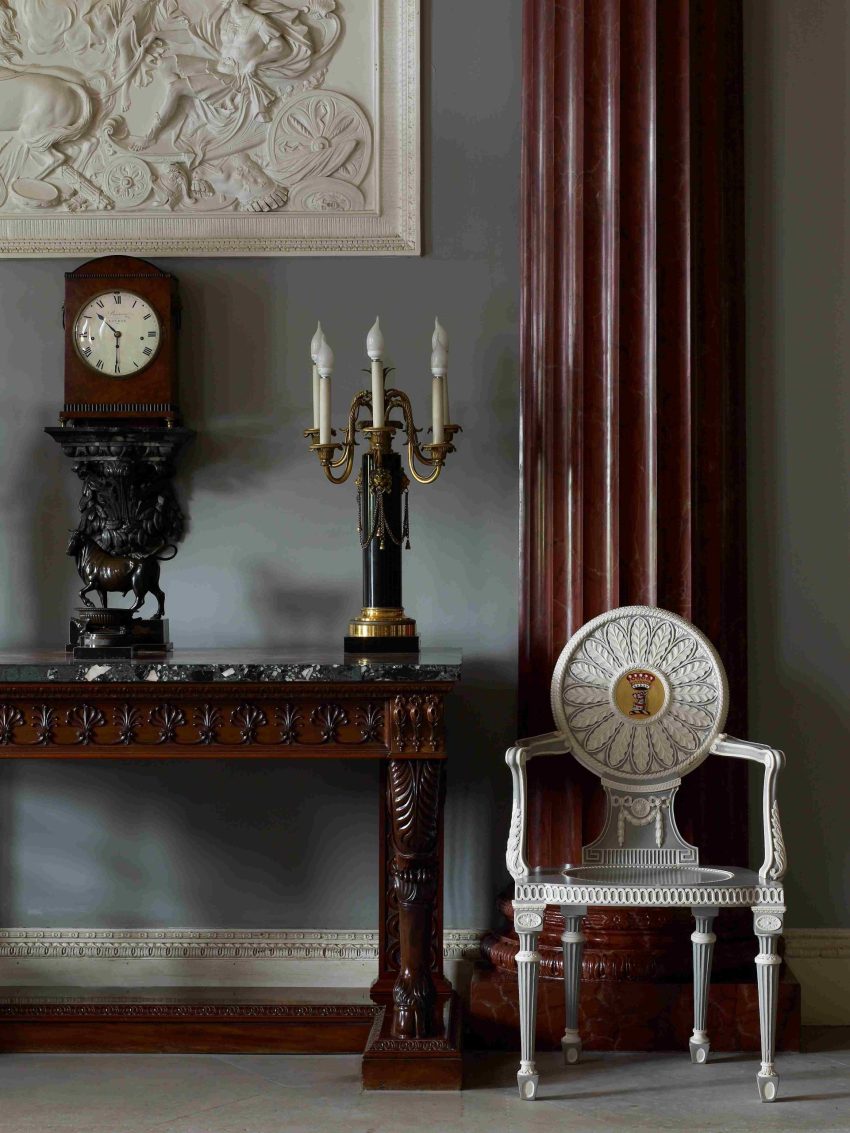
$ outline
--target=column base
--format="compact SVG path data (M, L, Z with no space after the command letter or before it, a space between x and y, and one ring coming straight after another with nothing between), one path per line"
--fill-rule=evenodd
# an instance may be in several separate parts
M407 637L355 637L347 634L344 638L344 650L345 654L357 656L371 656L389 654L405 654L418 655L420 650L420 640L418 635Z
M441 1024L433 1036L421 1039L396 1038L392 1033L392 1005L388 1004L375 1020L362 1058L362 1085L365 1090L461 1090L462 1083L461 1003L456 992L438 996L436 1014Z
M594 980L582 981L579 1026L584 1050L681 1051L688 1048L693 1029L693 990L691 981L669 982ZM473 973L466 1029L468 1044L471 1048L517 1050L519 1045L519 1011L517 975L481 965ZM760 1051L758 996L754 978L712 982L709 995L707 1029L715 1051ZM562 979L540 978L538 995L537 1050L560 1050L564 1031L564 995ZM786 969L780 978L777 1017L777 1050L800 1050L800 985Z

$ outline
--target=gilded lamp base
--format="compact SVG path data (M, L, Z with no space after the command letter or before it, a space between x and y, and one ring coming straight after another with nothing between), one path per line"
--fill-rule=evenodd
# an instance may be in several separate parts
M415 653L419 651L419 640L414 619L407 617L402 607L364 607L359 617L350 620L348 633L344 640L345 653L367 654L386 653Z

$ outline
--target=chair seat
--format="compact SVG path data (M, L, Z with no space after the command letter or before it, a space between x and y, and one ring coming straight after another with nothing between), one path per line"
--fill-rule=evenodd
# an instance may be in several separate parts
M784 888L781 882L766 881L754 870L698 866L646 867L575 865L559 870L537 870L515 880L515 901L577 906L630 906L733 907L737 906L784 905Z

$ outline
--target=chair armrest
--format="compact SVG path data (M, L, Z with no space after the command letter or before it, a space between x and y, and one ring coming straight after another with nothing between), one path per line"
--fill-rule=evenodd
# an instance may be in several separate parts
M529 868L526 858L527 784L525 765L532 758L542 755L565 754L569 749L561 733L553 732L544 735L520 740L506 751L505 760L512 773L513 794L512 815L506 854L507 868L513 878L528 876Z
M782 833L777 796L777 782L779 773L786 763L783 751L766 746L721 735L712 746L712 752L722 756L744 759L762 764L765 769L762 804L764 836L765 858L759 871L760 876L767 880L779 881L783 878L787 865L786 851Z

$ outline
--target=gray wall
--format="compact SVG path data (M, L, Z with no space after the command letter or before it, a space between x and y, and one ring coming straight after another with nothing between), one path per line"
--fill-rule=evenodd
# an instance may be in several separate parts
M448 827L447 924L461 926L488 924L493 893L502 879L501 850L507 815L507 782L501 755L513 729L516 619L517 201L519 146L520 0L438 2L425 7L426 256L420 260L181 260L165 264L179 275L186 312L182 367L185 412L200 436L180 475L193 526L166 578L174 635L180 645L334 644L359 598L359 563L353 532L353 488L334 489L322 479L299 438L310 411L305 353L318 314L339 356L338 401L359 382L364 333L380 311L394 361L425 416L430 320L438 311L452 334L453 403L466 430L444 480L412 492L413 551L406 557L407 600L428 642L464 647L466 676L453 710ZM792 862L790 917L792 925L848 925L848 844L845 814L850 620L846 578L850 536L850 400L846 395L850 350L847 301L850 8L843 0L746 0L751 647L751 734L788 749L782 807ZM317 765L3 765L0 773L0 924L371 927L376 911L374 768L340 762ZM0 515L0 647L59 642L74 590L62 534L74 521L76 495L67 462L41 432L61 402L61 277L70 262L0 262L0 338L3 342ZM308 897L314 882L333 882L334 897Z
M423 420L428 414L430 333L437 313L451 333L452 410L466 432L440 483L411 490L412 551L406 556L406 603L428 645L461 646L466 658L464 682L449 721L453 742L447 822L446 924L487 925L501 875L508 781L501 756L514 728L517 561L517 365L520 0L424 4L426 255L423 259L157 260L179 276L184 312L181 370L183 413L200 435L179 476L191 527L177 559L163 570L173 634L178 646L270 645L335 647L360 598L360 561L355 532L354 488L329 486L300 436L311 412L308 345L319 315L337 354L336 412L362 382L365 334L379 312L391 357ZM0 925L373 927L376 917L376 767L356 764L60 764L49 762L0 767ZM41 430L53 422L62 398L61 302L66 261L0 262L0 340L3 344L0 515L0 648L63 643L75 578L63 550L78 498L68 462Z
M850 854L847 817L850 648L848 561L850 554L850 321L850 172L848 168L850 111L850 7L845 0L745 0L747 77L746 94L749 437L751 734L787 749L788 763L781 790L786 840L790 850L789 919L795 926L850 926Z

